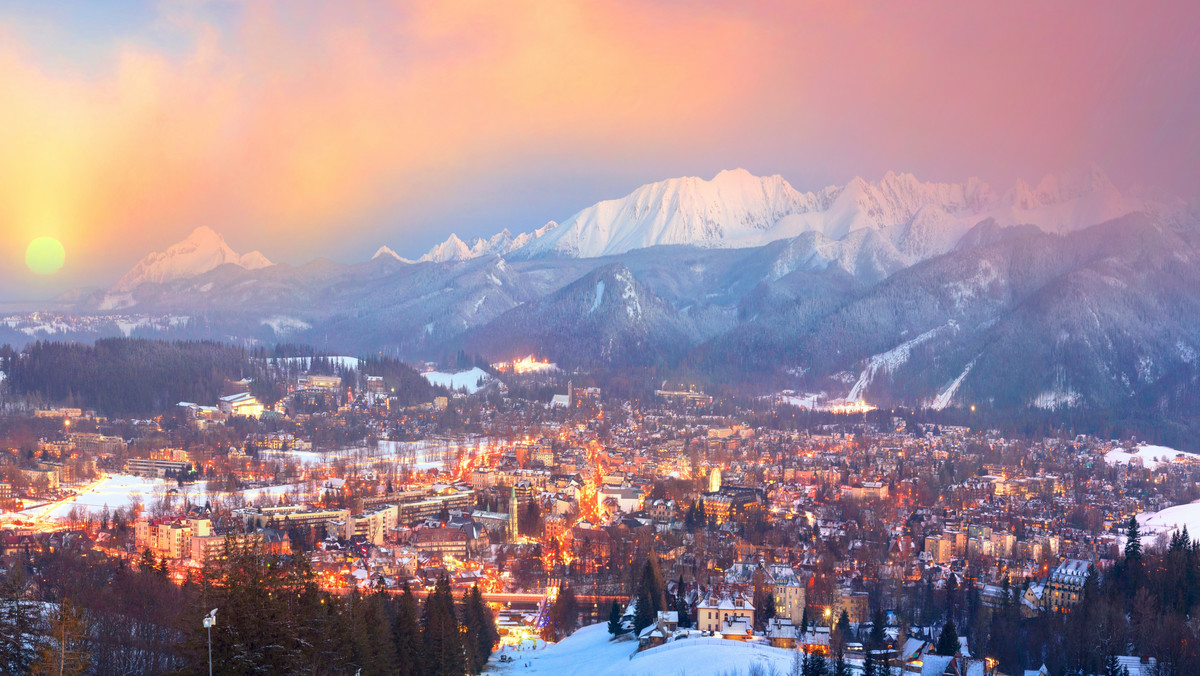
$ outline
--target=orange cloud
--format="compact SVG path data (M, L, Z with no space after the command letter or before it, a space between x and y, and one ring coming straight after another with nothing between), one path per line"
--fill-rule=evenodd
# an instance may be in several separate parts
M165 20L189 48L181 55L166 55L134 42L123 43L100 73L48 72L11 30L0 55L0 147L0 216L7 247L41 234L56 234L96 269L115 258L126 262L202 223L233 235L243 226L261 234L296 233L318 241L332 237L329 227L394 208L440 188L447 177L504 169L505 158L553 148L604 154L615 143L653 143L666 130L712 126L727 113L755 70L742 56L755 36L748 25L708 11L681 13L639 3L471 2L457 4L432 1L386 9L370 4L295 15L286 4L249 4L234 30L223 30L175 7Z

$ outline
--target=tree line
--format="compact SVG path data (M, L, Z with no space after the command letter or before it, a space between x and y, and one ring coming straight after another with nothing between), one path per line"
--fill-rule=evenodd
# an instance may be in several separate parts
M477 585L455 599L448 580L442 577L422 604L407 585L398 596L379 589L335 595L322 591L306 557L272 557L227 545L223 559L188 577L182 586L170 580L165 566L144 555L138 563L105 556L97 549L83 555L67 550L36 552L0 579L0 672L15 674L48 673L109 675L128 674L209 674L209 633L200 620L214 608L218 611L210 636L213 674L268 674L444 676L481 673L498 641L494 618Z

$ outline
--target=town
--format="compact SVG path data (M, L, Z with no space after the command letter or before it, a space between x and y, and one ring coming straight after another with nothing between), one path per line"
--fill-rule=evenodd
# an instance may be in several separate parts
M1148 552L1190 548L1188 504L1199 498L1200 456L1143 443L1084 435L1006 436L996 429L933 422L911 410L812 411L777 399L721 399L686 386L658 389L651 398L614 398L583 373L566 373L537 358L443 370L424 364L425 401L402 401L389 377L357 358L326 357L274 358L266 364L276 398L256 396L251 379L227 380L213 401L177 402L151 417L114 417L81 407L44 406L16 391L5 394L0 425L1 562L9 576L50 556L97 557L159 572L177 586L196 585L207 570L236 555L304 560L321 591L331 594L435 594L443 581L457 597L477 589L495 617L499 669L517 655L599 622L636 655L719 640L758 646L778 658L820 656L855 674L990 674L1059 673L1073 657L1058 651L1052 634L1085 600L1087 585L1128 564L1131 540ZM1150 629L1122 649L1094 655L1137 676L1179 656ZM52 601L50 584L24 592Z

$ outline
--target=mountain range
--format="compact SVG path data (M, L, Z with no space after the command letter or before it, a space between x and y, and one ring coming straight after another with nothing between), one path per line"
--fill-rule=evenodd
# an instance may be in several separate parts
M1110 407L1134 400L1169 410L1200 390L1200 228L1195 214L1183 201L1121 192L1096 168L996 192L978 179L959 184L921 182L909 174L888 174L875 184L860 179L816 192L798 192L780 176L756 177L743 170L723 171L711 180L680 178L644 185L623 198L597 203L562 221L515 236L508 231L466 242L454 235L416 260L405 259L386 246L362 264L340 264L322 258L301 266L273 265L258 252L239 256L212 230L202 229L163 253L149 255L110 289L80 296L75 312L169 315L188 319L134 331L138 335L306 343L336 351L389 352L410 359L435 358L464 348L496 360L534 352L569 368L646 368L658 375L717 382L763 393L787 389L886 404L1061 408Z

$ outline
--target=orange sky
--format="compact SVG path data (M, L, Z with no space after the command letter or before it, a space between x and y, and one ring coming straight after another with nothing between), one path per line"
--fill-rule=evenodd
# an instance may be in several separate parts
M781 173L802 190L899 169L938 181L980 176L1003 187L1018 175L1032 178L1095 160L1120 183L1154 182L1192 199L1198 187L1200 68L1193 43L1200 11L1184 3L1144 6L1088 3L906 3L506 2L328 3L154 3L96 17L66 5L40 15L37 5L0 13L0 287L0 297L43 297L76 285L107 285L145 253L175 242L197 225L211 225L240 250L260 249L274 260L301 262L322 254L344 261L363 260L382 243L413 257L453 230L463 235L530 229L652 180L743 166L757 173ZM57 236L68 249L68 265L55 279L36 279L23 268L24 245L39 235Z

